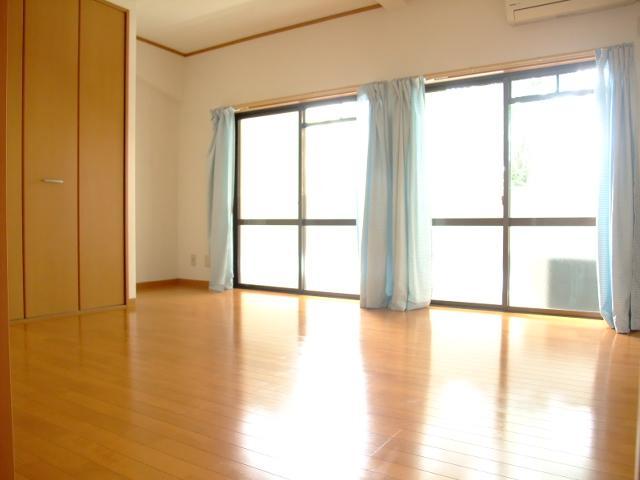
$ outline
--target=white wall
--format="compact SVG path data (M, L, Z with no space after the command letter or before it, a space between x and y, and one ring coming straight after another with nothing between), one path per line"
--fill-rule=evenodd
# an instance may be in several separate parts
M137 60L136 37L137 31L136 14L132 7L132 0L117 0L130 7L128 39L128 84L127 111L128 115L127 132L127 230L127 252L128 274L127 284L128 290L128 299L136 299L136 284L137 280L136 269L136 218L135 214L136 198L136 114L136 82Z
M188 58L186 63L184 99L182 107L180 151L178 170L178 274L181 278L208 279L208 270L203 267L203 257L207 250L206 213L207 151L211 133L208 110L212 108L365 83L377 80L574 52L636 40L640 4L599 12L513 27L505 22L504 0L412 0L407 7L392 11L377 10L271 36ZM190 267L190 253L198 254L198 266Z
M177 278L177 221L178 187L179 121L183 89L184 59L178 56L138 41L137 90L136 188L137 282Z

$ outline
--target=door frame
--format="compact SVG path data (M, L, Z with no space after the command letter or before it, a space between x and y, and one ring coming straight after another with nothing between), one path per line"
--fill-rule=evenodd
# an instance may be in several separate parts
M0 478L13 479L14 471L11 404L9 353L9 333L7 292L7 254L0 254ZM6 133L7 79L7 15L8 5L7 0L1 0L0 5L0 52L2 68L0 86L0 109L3 113L0 117L0 177L0 252L6 252Z

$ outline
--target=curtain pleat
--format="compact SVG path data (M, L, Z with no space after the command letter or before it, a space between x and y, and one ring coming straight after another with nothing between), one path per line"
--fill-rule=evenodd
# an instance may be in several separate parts
M368 103L368 136L366 180L362 226L361 265L361 306L365 308L390 308L396 310L409 310L428 306L431 299L430 265L431 243L431 221L428 209L427 190L427 175L423 149L424 127L424 82L422 78L410 78L366 85L359 90L360 99Z
M211 269L209 288L215 291L224 291L233 287L233 207L234 185L235 141L235 116L233 108L222 108L211 111L211 118L213 129L213 137L209 150L209 159L210 165L208 191L208 228L209 250Z
M601 176L597 222L598 234L598 278L600 310L605 321L620 334L640 329L640 223L640 191L636 123L635 73L633 45L626 44L597 50L596 55L598 78L596 94L600 109L602 132Z

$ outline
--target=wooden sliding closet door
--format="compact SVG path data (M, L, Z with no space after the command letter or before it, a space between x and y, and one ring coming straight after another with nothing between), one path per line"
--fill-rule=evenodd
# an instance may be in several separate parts
M0 257L0 478L10 480L14 479L14 454L13 450L10 373L9 331L7 313L8 309L7 294L7 255ZM0 120L0 145L6 144L9 138L7 126L9 118L8 97L12 90L8 86L8 49L11 45L8 34L8 11L6 2L0 2L0 111L4 112ZM7 224L5 214L6 198L6 165L7 149L0 149L0 252L7 247Z
M125 95L126 13L98 0L80 0L80 131L79 180L80 230L80 308L84 309L125 304L125 291L124 208Z
M24 0L24 129L23 133L24 203L24 251L25 315L29 317L78 310L78 204L77 175L78 115L78 0Z
M23 244L23 206L22 202L23 194L22 129L22 100L23 20L23 0L8 0L7 5L8 17L7 110L7 135L6 148L7 162L6 171L7 179L6 183L7 193L6 197L8 270L8 301L9 319L18 319L24 317Z

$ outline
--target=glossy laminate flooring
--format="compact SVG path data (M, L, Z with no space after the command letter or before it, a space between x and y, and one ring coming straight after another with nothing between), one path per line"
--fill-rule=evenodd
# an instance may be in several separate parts
M591 479L620 480L633 478L637 412L640 338L613 334L601 321L435 308L407 313L361 310L355 301L236 290L217 295L198 288L174 286L141 292L135 311L115 311L15 324L11 328L17 479L281 479Z

